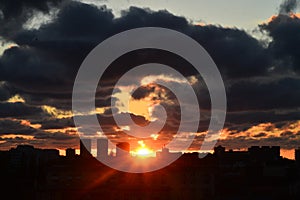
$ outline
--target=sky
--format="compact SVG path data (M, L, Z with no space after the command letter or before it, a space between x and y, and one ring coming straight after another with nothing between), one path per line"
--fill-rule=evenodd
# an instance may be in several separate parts
M263 1L231 0L219 2L199 0L192 0L188 3L181 1L156 1L152 0L138 1L89 1L43 0L39 1L27 0L18 3L0 0L0 35L2 43L0 54L0 149L7 150L19 144L30 144L40 148L53 148L64 149L68 147L78 148L80 130L74 126L72 108L72 89L77 72L84 59L95 46L107 38L117 33L134 28L151 26L169 28L186 34L194 39L205 48L217 65L223 78L227 95L228 107L225 125L218 143L231 149L245 149L253 145L280 145L290 157L293 149L300 146L300 54L300 21L298 11L299 1L293 0L280 1L270 0ZM151 82L159 80L175 87L185 87L184 83L167 75L156 74L148 77L131 77L132 84L121 84L112 95L115 84L122 74L138 65L156 61L176 69L188 79L196 93L201 111L201 117L195 139L189 150L197 152L207 132L210 114L210 101L207 88L202 79L187 61L170 53L151 50L139 50L122 56L112 63L101 79L96 95L96 110L86 113L81 113L80 117L88 120L92 114L96 114L104 132L98 133L96 127L88 127L97 134L105 134L112 142L129 141L133 149L138 147L142 143L154 150L160 149L165 144L170 142L178 128L180 117L180 105L172 92L166 88ZM126 131L134 129L127 120L119 127L113 119L113 115L123 115L127 112L136 123L143 126L151 121L160 122L160 114L157 109L158 105L164 106L168 114L166 123L160 131L143 140L127 135ZM149 83L139 88L132 94L129 111L125 109L122 102L131 89L144 82ZM191 130L187 125L183 130L182 137L187 139L191 134ZM183 109L190 108L188 102ZM115 103L112 108L111 101Z
M257 0L232 0L220 1L198 0L189 0L184 2L181 0L125 0L121 1L119 0L101 1L85 0L84 2L92 3L96 5L100 5L104 2L106 3L107 7L112 9L116 16L120 16L121 10L127 9L131 6L150 8L155 11L162 10L167 10L173 14L186 17L189 20L196 22L202 22L214 24L219 24L225 26L236 27L248 29L256 28L257 24L267 19L273 14L278 12L281 0L267 0L263 1Z

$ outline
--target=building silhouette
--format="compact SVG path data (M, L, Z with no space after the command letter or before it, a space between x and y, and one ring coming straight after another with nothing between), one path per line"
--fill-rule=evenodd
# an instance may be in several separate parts
M101 163L91 156L87 157L77 156L73 159L74 149L66 149L66 156L58 156L58 150L52 149L38 149L28 145L20 145L7 151L0 151L0 177L4 184L1 191L2 196L12 199L68 200L99 199L142 199L193 199L202 200L218 199L222 200L235 199L300 199L300 165L297 165L295 160L290 160L279 156L280 147L251 147L246 151L227 150L221 146L216 147L214 153L200 159L198 152L186 153L166 167L149 173L128 173L115 170ZM121 160L122 156L130 156L130 143L123 142L117 144L117 157L111 160L116 161ZM157 155L158 159L172 156L177 154L164 147ZM106 142L101 139L97 144L101 146L104 153ZM295 157L299 162L300 149L295 149ZM82 140L81 145L85 143L90 144L90 140Z
M43 159L50 160L54 160L59 158L59 150L55 149L43 149L38 151L39 157L41 157Z
M220 145L216 147L214 147L214 154L220 156L225 153L225 147L224 147Z
M69 158L75 158L76 152L75 154L75 149L69 148L67 148L66 151L66 157Z
M170 152L170 150L168 148L164 147L163 147L161 151L157 151L156 153L156 157L159 159L164 160L171 160L179 157L183 154L180 152Z
M295 149L295 159L298 165L299 163L300 165L300 147L297 149Z
M247 149L249 153L251 158L260 161L267 161L278 160L280 157L280 147L278 146L263 146L261 147L257 146L253 146Z
M108 140L105 138L100 138L102 139L97 139L97 158L100 159L107 159L108 155Z
M82 157L86 157L84 158L90 157L92 156L91 152L91 148L92 144L91 143L91 139L81 139L80 142L80 156Z

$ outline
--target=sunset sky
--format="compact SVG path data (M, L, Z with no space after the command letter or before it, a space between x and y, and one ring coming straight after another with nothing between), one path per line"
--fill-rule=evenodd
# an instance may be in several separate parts
M230 149L245 149L254 145L279 145L283 148L282 155L293 158L293 149L300 147L300 16L299 1L293 0L230 0L224 1L192 0L188 1L174 0L110 0L104 1L88 0L80 1L58 0L25 0L15 4L15 0L7 1L0 1L0 150L6 150L21 144L29 144L41 148L51 148L64 149L69 147L79 148L78 130L74 127L72 108L72 92L74 80L82 61L95 46L112 35L134 28L151 26L168 28L182 32L193 38L206 49L220 70L226 88L228 109L225 125L218 143ZM196 136L189 150L198 151L207 132L210 114L210 101L207 87L201 78L187 61L168 52L148 51L143 50L128 53L111 64L101 79L99 88L96 95L96 111L84 114L80 117L87 118L96 113L103 131L112 142L128 141L133 149L146 145L149 149L158 150L172 139L177 130L180 116L177 99L171 91L151 82L159 80L171 85L184 88L184 82L167 75L158 74L143 78L135 77L136 85L122 85L112 94L116 82L122 74L134 67L153 60L170 66L182 73L189 81L197 95L201 112L201 118ZM156 112L156 105L163 105L168 113L166 124L159 133L152 132L150 137L143 140L126 135L124 131L131 131L131 125L125 121L122 126L117 126L113 119L112 110L119 115L129 112L133 120L140 125L145 125L151 121L160 120L160 114ZM139 84L145 84L132 94L128 112L122 102L131 89ZM187 126L183 135L188 138L192 134ZM111 100L116 104L111 109Z

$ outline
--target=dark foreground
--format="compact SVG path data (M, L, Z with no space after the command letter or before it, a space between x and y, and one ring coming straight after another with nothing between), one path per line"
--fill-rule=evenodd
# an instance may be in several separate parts
M49 154L40 154L33 151L29 153L20 147L19 152L15 150L0 153L0 160L1 196L5 199L56 200L118 199L147 199L151 200L158 199L261 199L300 199L300 180L299 176L300 168L296 161L284 159L277 155L251 152L232 152L215 149L215 153L199 160L197 153L185 154L177 161L165 168L154 172L142 174L133 174L116 171L103 165L93 158L83 158L79 156L69 157L56 157Z

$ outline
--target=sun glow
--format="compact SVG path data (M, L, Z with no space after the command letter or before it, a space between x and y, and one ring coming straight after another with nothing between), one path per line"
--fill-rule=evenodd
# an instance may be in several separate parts
M153 156L154 153L153 150L150 149L146 147L145 143L142 141L138 141L138 143L140 146L135 152L136 156L141 157L149 157Z
M141 148L139 149L138 149L136 153L137 153L138 156L151 156L149 155L153 153L154 152L147 148Z

